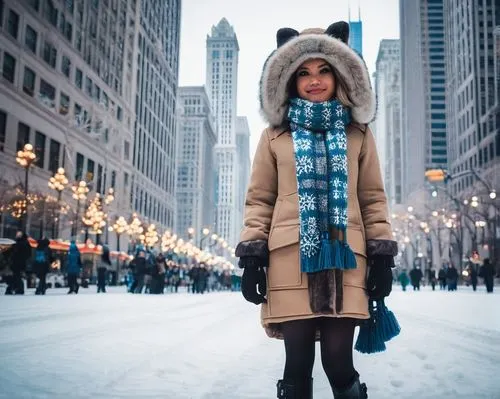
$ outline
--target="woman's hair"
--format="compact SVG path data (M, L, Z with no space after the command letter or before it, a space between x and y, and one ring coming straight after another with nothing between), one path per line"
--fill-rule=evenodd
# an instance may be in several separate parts
M348 92L348 88L346 84L343 79L341 79L339 74L334 67L329 64L330 68L335 79L336 90L335 88L335 97L340 103L346 107L350 108L354 106L354 104L350 98ZM296 72L294 72L287 85L288 98L292 98L299 97L297 90L297 79Z

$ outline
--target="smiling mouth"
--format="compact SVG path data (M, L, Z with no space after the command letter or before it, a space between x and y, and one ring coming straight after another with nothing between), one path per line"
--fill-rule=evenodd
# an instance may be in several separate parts
M321 89L311 89L313 90L309 90L308 93L311 94L319 94L323 92L325 90Z

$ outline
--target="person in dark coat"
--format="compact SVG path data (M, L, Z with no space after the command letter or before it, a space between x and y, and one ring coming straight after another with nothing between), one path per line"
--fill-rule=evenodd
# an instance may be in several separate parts
M163 294L164 292L165 284L166 262L164 255L161 253L155 258L155 264L152 270L151 288L150 291L151 294Z
M485 258L481 270L481 277L483 277L487 292L487 293L491 293L493 292L494 282L494 274L495 276L493 264L492 266L489 258Z
M410 278L412 286L414 291L416 290L420 290L420 283L423 277L422 271L418 267L414 267L410 272Z
M189 276L191 280L192 284L192 293L198 293L199 291L199 284L200 268L198 264L195 264L191 269L189 272Z
M77 294L79 289L79 285L77 279L80 274L82 266L81 255L76 244L75 240L72 240L69 248L67 260L67 273L68 283L69 289L68 294L74 293Z
M406 288L409 282L409 278L406 269L403 269L399 275L398 277L398 281L400 282L403 291L406 291Z
M5 294L9 295L15 294L24 295L24 284L22 279L22 275L26 270L26 263L31 257L31 247L29 243L27 234L21 231L17 231L15 242L12 246L5 254L10 258L11 270L13 274L11 279L9 281Z
M110 265L111 267L110 252L108 245L104 245L102 249L103 250L97 269L97 293L103 292L104 294L106 291L105 287L106 283L106 275L107 269Z
M207 288L208 272L207 268L205 263L201 262L199 265L198 284L198 293L204 294Z
M443 265L440 269L438 273L438 277L440 288L440 290L445 290L446 288L446 276L447 272L445 266Z
M435 290L436 282L436 278L435 271L433 268L429 268L431 269L428 269L428 281L431 286L433 291Z
M450 264L447 270L446 275L446 282L448 287L448 291L453 291L457 290L458 272L454 265Z
M131 265L134 271L134 279L136 283L135 287L133 292L137 294L141 294L144 287L144 283L146 272L147 267L146 260L146 254L144 250L138 250L136 257L132 260Z
M38 285L35 292L35 295L45 295L46 289L46 276L50 268L50 264L53 260L52 251L49 246L50 242L46 237L44 237L38 240L38 244L36 249L33 263L35 272L39 281Z
M470 277L470 281L474 292L475 290L476 292L478 281L478 266L476 262L470 261L467 269Z

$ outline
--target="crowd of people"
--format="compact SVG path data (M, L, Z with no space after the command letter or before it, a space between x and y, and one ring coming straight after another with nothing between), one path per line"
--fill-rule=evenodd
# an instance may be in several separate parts
M54 252L49 246L50 242L46 237L39 238L35 249L33 250L25 233L19 231L16 236L15 243L2 253L2 259L7 265L6 272L1 273L1 281L7 284L5 295L23 295L25 291L25 281L31 280L36 281L35 295L45 295L48 286L47 277L52 271L54 263L64 263L57 273L61 275L65 273L65 280L60 286L68 286L68 294L78 294L81 286L88 288L89 280L95 281L97 288L97 293L105 293L109 280L109 271L114 269L110 256L110 251L106 244L102 246L102 254L96 257L90 276L84 276L82 256L75 241L71 241L68 251L64 259L58 259ZM180 287L184 287L189 292L202 294L208 292L225 290L240 291L241 277L228 270L220 270L202 262L189 264L177 262L171 259L167 259L162 253L157 254L153 251L139 246L136 252L134 259L125 266L126 273L124 277L119 283L123 283L127 288L128 292L137 293L162 294L166 292L178 292Z
M414 291L419 291L421 284L425 282L432 287L433 291L438 285L440 290L456 291L460 278L460 273L451 262L450 264L443 264L437 273L434 268L427 269L425 277L419 266L414 266L408 274L407 269L403 269L394 277L401 285L403 292L407 287L410 283ZM479 277L483 279L487 293L492 293L494 288L495 269L489 258L485 258L482 264L472 256L462 273L462 281L467 286L472 286L473 291L476 291L479 281Z

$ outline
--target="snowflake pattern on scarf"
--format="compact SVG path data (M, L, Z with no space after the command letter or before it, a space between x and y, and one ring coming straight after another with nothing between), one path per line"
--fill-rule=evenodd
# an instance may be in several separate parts
M323 235L331 229L335 228L345 233L347 229L348 172L347 157L347 138L345 129L350 122L350 111L337 101L331 101L320 103L314 103L301 99L291 99L288 115L292 132L298 188L299 205L301 270L305 272L318 271L319 259Z

